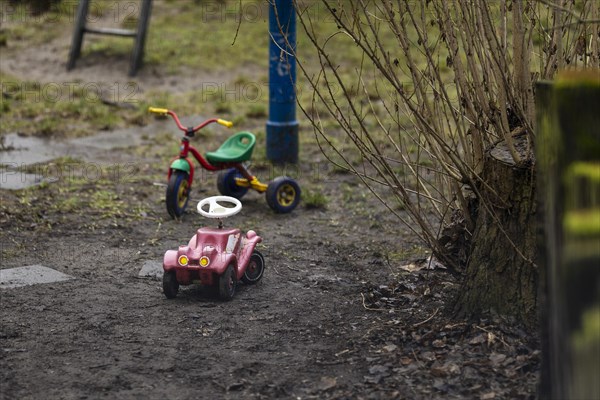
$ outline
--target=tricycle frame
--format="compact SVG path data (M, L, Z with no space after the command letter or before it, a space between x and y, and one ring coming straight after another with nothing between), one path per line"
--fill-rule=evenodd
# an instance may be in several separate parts
M265 193L267 202L270 208L279 213L289 213L297 206L300 200L301 191L299 185L294 179L284 176L275 178L267 184L263 183L246 168L243 162L249 159L254 145L255 136L248 132L252 144L248 146L246 153L239 156L226 157L222 162L208 161L190 142L197 132L211 123L217 123L230 128L234 123L216 118L209 119L196 126L184 127L181 123L176 113L167 109L150 107L149 112L161 115L169 115L184 134L181 140L179 155L172 160L167 175L168 186L167 184L166 203L168 213L174 218L182 217L188 202L195 173L194 165L190 159L190 155L197 160L201 167L209 171L224 171L219 174L217 181L219 192L223 195L239 198L243 197L249 188L261 193ZM236 136L232 136L229 140L243 133L239 132ZM218 152L229 142L225 142ZM228 158L236 162L227 161Z
M164 113L171 116L180 130L184 132L184 136L181 140L180 152L179 156L173 159L171 165L178 159L185 160L189 168L189 176L188 183L190 189L192 184L194 175L194 165L189 159L189 152L193 156L204 169L210 171L217 171L234 168L240 172L244 179L237 178L236 183L242 187L249 187L261 193L265 192L268 186L260 181L241 163L219 163L219 165L214 165L207 161L194 146L190 143L190 139L194 137L195 133L211 123L221 123L226 126L229 126L227 121L215 118L209 119L194 127L184 127L181 123L175 112L168 110ZM167 177L169 180L173 172L173 168L169 168Z

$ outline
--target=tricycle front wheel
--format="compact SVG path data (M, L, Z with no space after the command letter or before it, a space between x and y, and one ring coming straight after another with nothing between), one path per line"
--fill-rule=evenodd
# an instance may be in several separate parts
M176 298L179 288L179 283L177 282L176 275L173 270L169 272L163 272L163 291L165 295L168 299Z
M288 213L294 210L300 201L301 191L299 185L294 179L287 177L278 177L269 183L266 193L266 200L271 209L279 213Z
M264 267L265 263L263 255L255 249L250 258L249 262L243 275L241 279L246 284L255 284L261 279L264 272Z
M179 218L184 214L189 198L190 187L189 182L189 175L187 172L179 170L173 170L168 182L166 194L166 205L169 215L173 218Z

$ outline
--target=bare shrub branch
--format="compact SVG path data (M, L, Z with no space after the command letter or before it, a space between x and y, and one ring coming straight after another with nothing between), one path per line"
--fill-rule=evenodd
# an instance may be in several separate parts
M423 1L401 0L307 1L295 0L297 15L307 43L300 43L302 56L297 60L305 80L313 92L310 98L299 99L300 107L314 127L315 138L325 156L338 168L353 172L387 208L427 243L440 258L449 263L456 263L437 239L442 227L457 210L463 214L468 232L474 228L469 209L473 195L483 202L479 205L493 214L493 205L484 202L480 190L494 194L494 188L481 178L486 150L499 141L505 142L516 165L531 165L534 136L534 82L539 79L551 79L560 68L599 67L598 17L600 4L595 0L429 0ZM524 151L516 149L513 137L525 134L530 147ZM346 53L336 51L345 40L351 43L343 47L355 49Z

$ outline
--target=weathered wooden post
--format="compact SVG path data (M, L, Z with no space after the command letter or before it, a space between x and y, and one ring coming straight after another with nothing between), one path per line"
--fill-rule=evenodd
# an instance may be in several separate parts
M600 284L600 71L562 74L554 83L538 83L536 97L537 119L537 137L538 187L541 234L538 248L544 286L544 301L542 322L543 362L540 398L563 399L600 399Z
M298 129L299 125L296 119L296 94L295 90L296 76L296 62L295 58L296 44L296 18L293 0L274 0L269 2L269 30L270 36L269 59L269 114L266 129L267 158L275 163L296 163L298 159Z
M152 0L141 0L141 7L136 31L123 29L107 28L89 28L86 23L88 18L90 0L80 0L77 9L71 47L67 64L67 70L72 70L75 66L76 62L80 55L85 33L101 35L109 35L121 37L130 37L135 39L134 48L131 57L129 75L133 77L137 74L138 69L142 66L143 62L145 43L151 11L152 4Z

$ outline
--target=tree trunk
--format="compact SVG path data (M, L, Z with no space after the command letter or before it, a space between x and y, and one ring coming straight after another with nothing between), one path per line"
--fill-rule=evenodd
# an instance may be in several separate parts
M505 143L501 142L487 151L482 176L487 185L479 188L480 195L475 228L473 233L470 256L467 265L464 282L457 301L456 309L460 315L467 316L477 315L488 312L512 316L532 328L537 324L537 303L538 271L535 265L536 237L536 228L535 175L533 166L516 166ZM515 138L515 146L522 155L527 147L526 135Z

